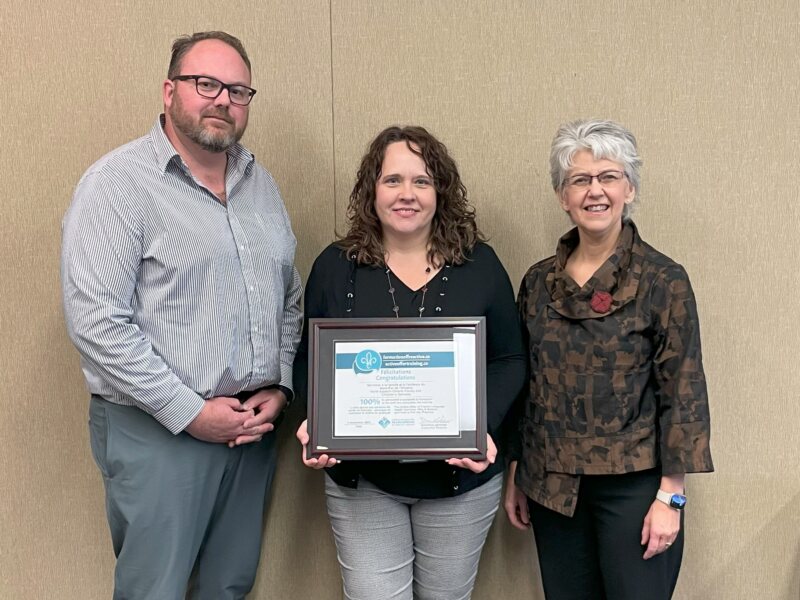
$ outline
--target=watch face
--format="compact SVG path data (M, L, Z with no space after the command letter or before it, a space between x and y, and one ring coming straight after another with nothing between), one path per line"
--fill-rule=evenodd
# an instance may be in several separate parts
M680 510L684 508L686 504L686 496L678 494L673 494L670 499L670 506L676 509Z

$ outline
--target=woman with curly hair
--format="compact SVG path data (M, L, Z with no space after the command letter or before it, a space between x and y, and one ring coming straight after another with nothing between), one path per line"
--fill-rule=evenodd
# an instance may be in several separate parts
M482 547L498 507L501 493L502 461L497 460L501 423L525 381L525 357L512 289L507 273L479 230L456 166L445 146L422 127L388 127L375 138L361 162L347 211L349 230L345 236L324 250L314 263L305 293L305 318L326 317L487 317L487 460L456 459L407 463L396 461L339 461L324 455L318 459L303 459L307 467L326 468L326 499L343 579L345 599L468 599L472 592ZM304 447L309 440L305 421L296 434ZM297 361L305 362L306 328ZM298 364L294 371L304 378L306 365Z

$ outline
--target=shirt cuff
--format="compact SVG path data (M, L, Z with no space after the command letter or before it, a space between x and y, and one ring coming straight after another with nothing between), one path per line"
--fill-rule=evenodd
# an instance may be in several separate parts
M282 362L280 365L281 377L278 387L290 391L286 398L290 400L294 398L293 384L293 368L291 364L286 364Z
M151 415L172 433L177 434L183 431L201 412L206 401L190 389L183 386L179 391L175 398L166 403L163 407Z

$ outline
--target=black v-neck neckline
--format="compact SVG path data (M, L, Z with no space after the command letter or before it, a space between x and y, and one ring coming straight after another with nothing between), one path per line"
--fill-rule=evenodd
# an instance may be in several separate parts
M441 268L432 275L429 280L428 280L418 288L414 289L407 284L401 277L396 274L396 272L385 266L384 271L388 270L392 279L400 284L408 291L413 294L416 294L422 292L424 288L433 284L436 279L442 274L444 267Z

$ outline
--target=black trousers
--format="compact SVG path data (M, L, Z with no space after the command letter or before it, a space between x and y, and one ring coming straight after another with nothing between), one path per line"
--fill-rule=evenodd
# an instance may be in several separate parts
M668 600L672 596L680 569L684 542L682 514L680 534L668 550L647 560L642 558L646 546L640 544L643 521L654 499L660 483L660 469L617 475L582 476L574 517L567 517L529 500L529 509L535 537L546 600Z

